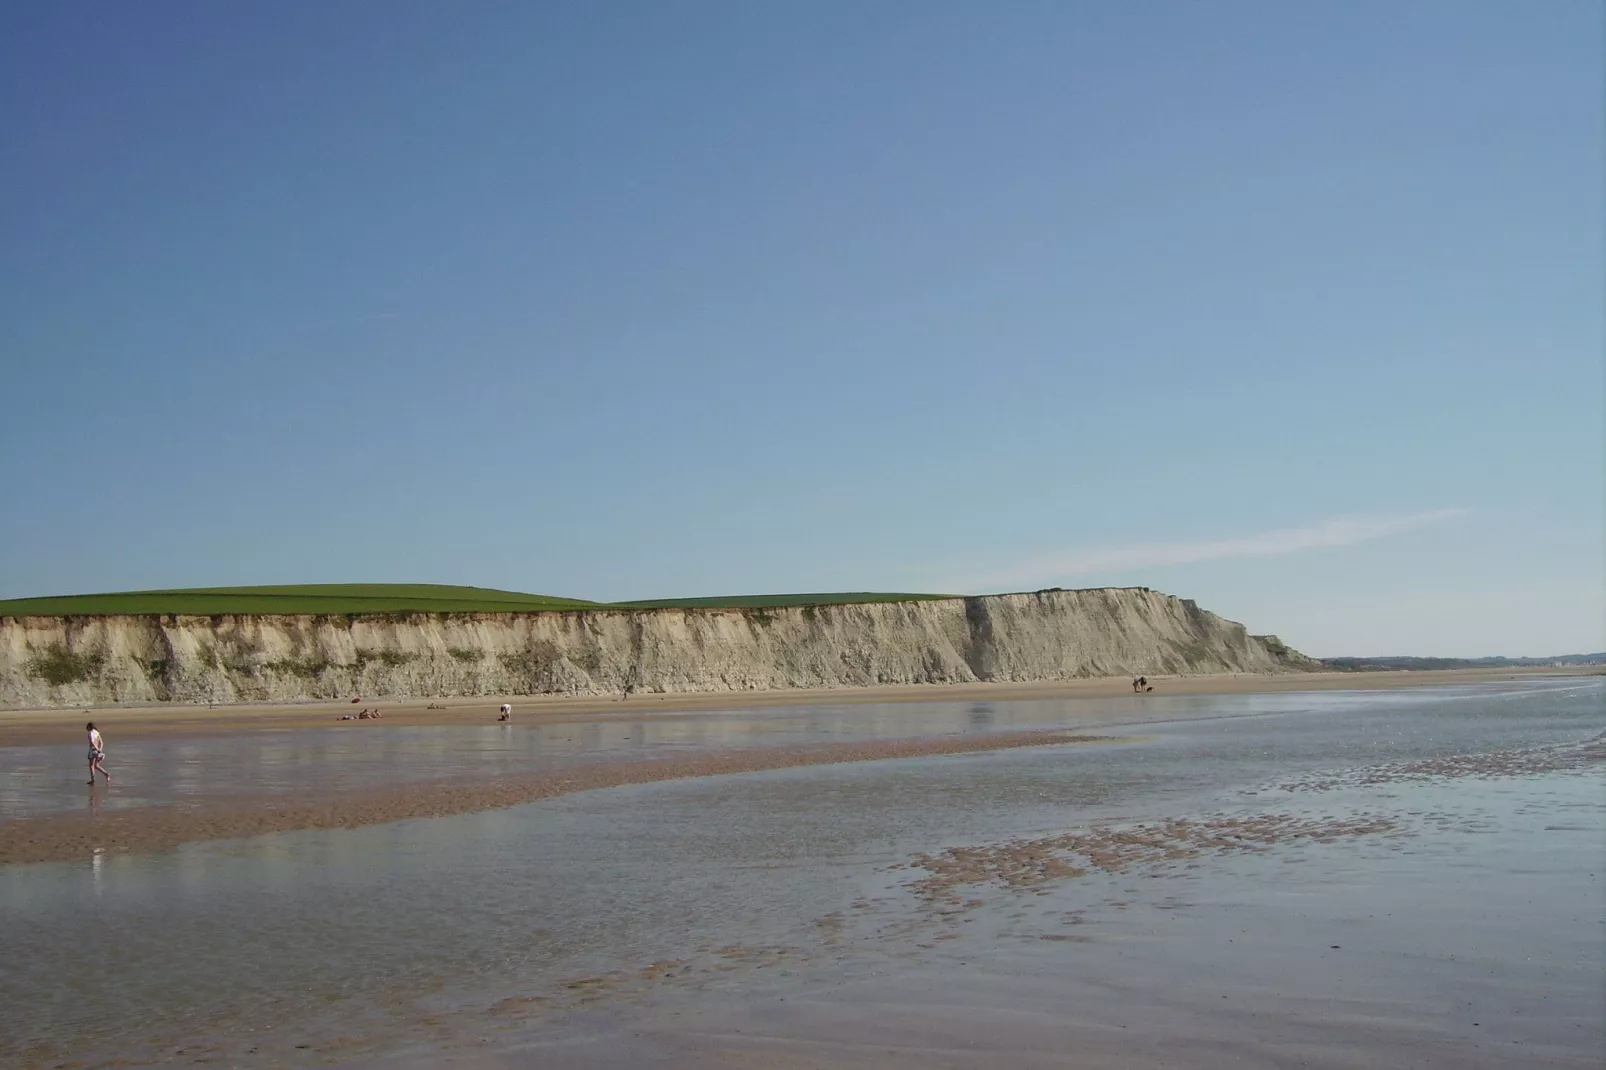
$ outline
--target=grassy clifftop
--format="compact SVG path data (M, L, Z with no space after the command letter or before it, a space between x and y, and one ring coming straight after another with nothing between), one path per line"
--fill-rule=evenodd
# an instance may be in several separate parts
M580 599L474 587L421 584L325 584L156 590L0 600L0 616L231 615L332 615L408 613L517 613L589 610L701 607L766 607L911 601L947 597L940 595L862 592L708 597L603 603Z
M812 605L834 605L937 600L954 596L939 594L871 592L838 592L830 593L700 597L674 599L646 600L609 604L617 608L683 608L702 607L761 608Z

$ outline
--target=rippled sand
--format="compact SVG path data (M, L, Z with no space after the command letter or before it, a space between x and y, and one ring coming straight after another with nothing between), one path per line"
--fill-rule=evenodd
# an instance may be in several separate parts
M951 848L938 855L920 854L912 864L929 874L912 883L918 895L935 899L963 886L992 884L1013 890L1026 890L1085 875L1092 869L1115 874L1144 863L1190 860L1205 854L1268 850L1272 847L1307 842L1329 843L1339 838L1389 832L1398 828L1396 820L1382 815L1306 818L1287 813L1227 815L1197 818L1175 817L1159 823L1086 829L1055 836L991 845Z

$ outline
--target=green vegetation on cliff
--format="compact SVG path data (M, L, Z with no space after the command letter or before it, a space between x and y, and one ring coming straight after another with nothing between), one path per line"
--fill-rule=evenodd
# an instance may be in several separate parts
M0 616L217 615L321 615L459 612L509 613L600 608L597 603L582 600L472 587L418 584L330 584L161 590L0 600Z
M421 613L513 613L672 608L748 608L911 601L947 597L940 595L858 592L815 594L733 596L604 603L578 599L473 587L418 584L329 584L160 590L0 600L0 617L45 616L185 615L202 616L241 615L367 615Z

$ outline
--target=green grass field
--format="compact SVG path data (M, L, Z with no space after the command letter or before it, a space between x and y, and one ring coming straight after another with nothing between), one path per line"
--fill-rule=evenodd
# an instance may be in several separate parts
M469 612L494 613L655 608L749 608L904 601L947 597L941 595L856 592L823 594L731 596L608 603L484 588L420 584L329 584L160 590L0 600L0 616L202 615L350 615Z

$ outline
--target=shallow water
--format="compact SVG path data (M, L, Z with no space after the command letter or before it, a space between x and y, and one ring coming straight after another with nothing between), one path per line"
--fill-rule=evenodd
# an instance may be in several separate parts
M238 794L318 795L394 782L544 771L587 762L639 759L697 752L817 743L975 734L1012 729L1061 727L1073 720L1073 710L1118 717L1146 709L1155 720L1177 715L1187 700L1146 698L1097 700L1075 708L1063 702L865 704L800 708L775 707L661 715L645 719L546 724L474 724L398 728L372 722L337 722L324 729L249 732L190 739L164 736L110 742L107 763L115 778L114 788L95 797L106 810L191 803ZM67 744L0 748L0 821L87 807L84 748Z
M1304 694L1216 696L1141 696L1031 701L862 704L754 708L660 715L642 719L549 724L477 724L393 727L375 722L334 722L324 729L249 731L191 738L170 735L109 741L107 765L116 780L111 790L87 791L85 752L73 730L63 729L63 744L0 748L0 822L97 806L108 811L158 805L191 805L238 795L322 796L389 783L545 771L583 763L681 755L691 752L898 738L975 735L1012 730L1095 727L1140 718L1154 721L1239 714L1342 711L1368 703L1368 692L1317 692ZM1433 703L1440 700L1427 691L1399 695L1400 703Z
M1606 728L1606 689L1600 680L1555 680L1390 692L1138 699L1178 721L1145 727L1145 741L1096 748L1054 747L772 771L595 791L491 813L188 846L172 853L0 868L0 1065L50 1065L67 1058L301 1066L367 1057L388 1066L406 1049L423 1066L447 1053L493 1065L703 1065L711 1053L793 1053L853 1066L858 1043L905 1049L944 1035L984 1065L1055 1065L1067 1029L1083 1030L1089 1065L1150 1065L1118 1045L1095 1062L1101 1037L1146 1026L1148 1056L1274 1064L1295 1051L1321 1065L1345 1065L1340 1048L1394 1063L1452 1050L1464 1066L1522 1045L1558 1066L1601 1051L1602 863L1606 808L1598 766L1479 776L1414 775L1370 784L1354 771L1446 756L1572 746ZM201 765L131 798L219 794L232 782L290 792L368 775L427 779L455 770L632 756L661 747L720 747L1078 724L1094 703L1026 702L748 711L636 724L312 733L130 742L117 749L129 780L183 753ZM1189 817L1271 814L1318 822L1382 815L1388 831L1328 838L1287 836L1262 851L1218 851L1011 889L986 881L951 889L959 903L917 895L915 855ZM48 789L50 774L10 754L3 759ZM5 798L14 815L39 806L11 785ZM1465 1047L1476 1028L1490 1047Z

